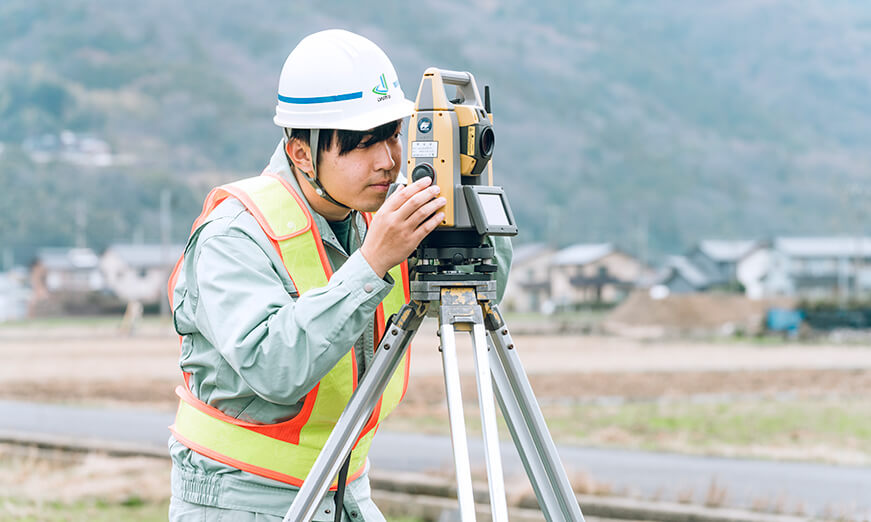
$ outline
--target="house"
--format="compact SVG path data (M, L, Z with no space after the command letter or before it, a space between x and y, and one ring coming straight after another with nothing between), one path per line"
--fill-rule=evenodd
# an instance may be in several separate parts
M640 280L649 276L650 271L646 265L633 256L622 251L609 242L597 244L576 244L563 249L554 254L550 264L550 294L552 303L558 308L571 308L591 304L613 304L623 299Z
M52 315L94 311L86 303L93 303L94 297L105 289L105 282L99 268L99 259L93 250L86 248L44 248L38 250L30 270L30 281L32 290L30 306L30 315Z
M712 282L707 275L686 256L669 256L664 265L664 270L657 284L667 288L669 294L681 294L698 292L702 292L709 288Z
M765 296L791 296L812 300L839 299L839 300L868 298L871 294L871 238L831 237L779 237L774 240L770 249L768 267L763 277L758 278Z
M184 251L185 245L179 244L168 245L152 244L114 244L107 248L100 259L99 266L109 289L124 302L138 302L144 305L158 305L166 295L166 285L175 263Z
M551 260L556 250L542 243L523 244L514 248L512 259L512 264L501 305L507 311L526 313L544 311L543 307L550 297L550 283L549 276Z
M31 295L31 291L27 284L28 275L26 268L20 267L4 272L0 272L0 322L26 318Z
M703 274L707 281L707 286L733 287L738 282L738 265L743 259L754 251L764 246L762 242L754 240L702 240L686 254L687 261L693 265Z

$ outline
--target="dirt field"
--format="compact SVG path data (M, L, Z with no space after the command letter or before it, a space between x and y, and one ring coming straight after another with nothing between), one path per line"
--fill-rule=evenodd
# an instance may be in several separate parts
M750 343L646 342L614 337L582 336L513 336L534 388L542 402L610 398L645 399L716 394L754 395L791 393L806 396L855 396L871 393L871 349L853 346L792 344L756 345ZM0 329L0 397L43 401L94 402L124 402L173 410L175 402L173 388L181 381L177 364L178 342L167 323L151 320L142 325L134 336L119 334L116 323L103 320L94 322L4 325ZM407 397L409 404L443 403L442 369L434 322L428 319L413 342L413 378ZM458 338L461 366L471 384L472 363L467 335Z
M792 344L780 342L645 342L617 337L572 335L554 336L514 334L514 340L555 439L560 443L713 455L809 461L871 466L871 348L858 346ZM140 325L135 336L123 335L112 320L0 325L0 399L82 403L175 410L174 387L182 380L177 366L178 340L167 323L151 320ZM13 491L26 502L11 502L0 494L0 519L9 514L25 518L37 512L45 520L95 520L132 519L133 508L142 520L165 520L167 462L134 461L118 466L96 457L54 471L50 499L37 492L46 478L31 470L41 469L38 459L9 459L8 449L0 448L0 490ZM384 429L447 433L443 378L434 322L428 320L412 344L413 377L404 403L388 420ZM470 344L466 335L458 341L466 402L475 401ZM114 485L86 493L55 484L76 484L81 476L91 483ZM139 485L130 471L148 464L149 483ZM479 429L474 406L466 405L467 423L471 432ZM50 502L61 502L56 519L44 515ZM119 471L103 478L105 468ZM97 519L92 512L109 515Z

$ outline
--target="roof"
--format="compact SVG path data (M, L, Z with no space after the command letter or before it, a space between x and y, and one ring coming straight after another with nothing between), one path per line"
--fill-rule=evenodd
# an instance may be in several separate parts
M545 243L530 243L520 245L513 248L512 261L512 265L519 265L538 256L551 250Z
M676 273L682 277L695 288L703 288L709 284L708 279L701 270L696 267L686 256L668 256L665 266L671 269L671 276Z
M781 237L774 240L774 249L794 257L871 257L871 238L849 237Z
M168 266L172 266L183 253L186 245L180 244L174 244L166 245L165 251L163 245L159 244L115 244L106 249L106 254L111 252L123 260L126 264L132 268L148 268Z
M558 266L565 265L585 265L593 262L615 251L614 246L610 243L602 243L600 244L576 244L563 249L557 252L552 260L552 265Z
M760 243L755 240L704 240L699 242L698 249L707 256L713 260L722 262L725 261L734 262L739 260L756 248Z
M36 262L51 270L84 270L97 268L99 260L94 251L89 248L77 248L51 247L37 250L36 257Z

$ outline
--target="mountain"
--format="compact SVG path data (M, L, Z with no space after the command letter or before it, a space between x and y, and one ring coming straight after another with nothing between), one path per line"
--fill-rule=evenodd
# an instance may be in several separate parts
M407 96L414 97L422 71L431 66L469 71L492 88L496 138L496 180L505 187L521 227L520 241L544 238L558 244L607 240L652 257L681 250L703 237L731 238L794 235L867 233L871 134L871 4L857 0L687 2L679 0L601 0L569 2L423 0L415 2L269 2L261 0L223 5L197 0L185 2L120 0L109 4L85 1L6 0L0 6L0 142L0 180L12 189L0 192L0 240L20 258L41 241L71 244L75 199L88 200L88 241L98 247L142 229L147 240L159 238L156 213L160 186L173 185L176 240L183 238L208 184L253 174L262 168L281 134L271 123L278 75L285 56L305 34L337 26L364 34L381 45L394 61ZM65 129L101 137L131 163L105 167L83 167L59 162L33 163L20 147L26 140ZM29 196L37 185L43 205L37 209Z

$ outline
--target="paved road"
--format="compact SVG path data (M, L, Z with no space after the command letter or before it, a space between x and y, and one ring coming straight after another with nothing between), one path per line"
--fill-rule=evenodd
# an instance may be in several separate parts
M748 507L755 501L766 499L779 502L790 511L800 504L807 514L849 513L858 518L871 518L871 468L857 468L804 463L790 463L743 459L726 459L634 451L625 451L565 446L560 448L560 454L568 471L586 472L597 480L609 484L616 493L623 491L670 500L691 490L698 501L703 501L713 480L726 491L731 505ZM167 426L172 422L172 413L141 410L123 410L84 408L0 400L0 430L39 434L59 435L165 447L168 436ZM451 445L448 437L385 432L380 432L374 442L370 456L374 468L419 471L452 469ZM503 446L504 464L507 475L523 475L522 466L511 443ZM478 440L470 440L471 459L483 469L483 447Z

